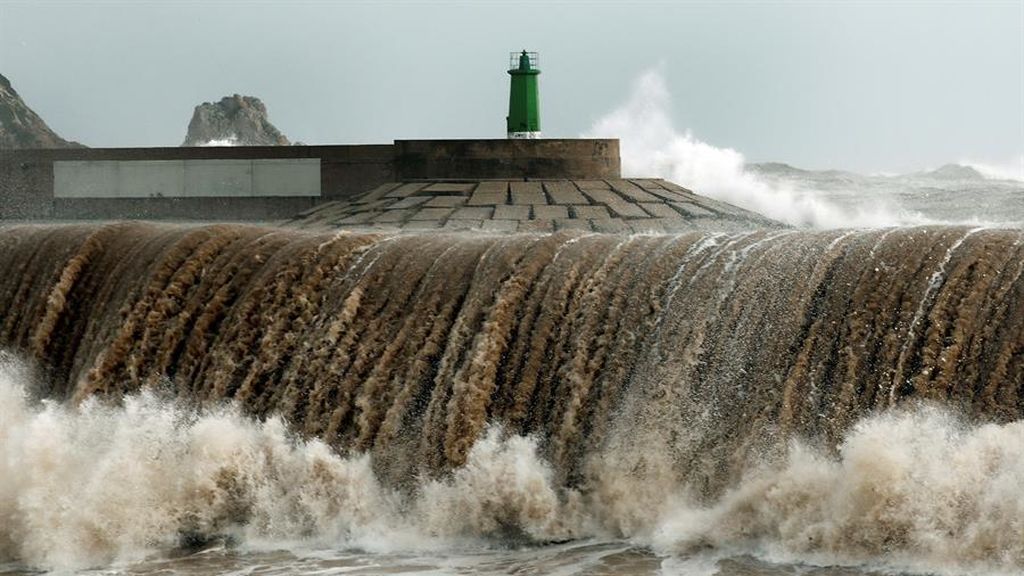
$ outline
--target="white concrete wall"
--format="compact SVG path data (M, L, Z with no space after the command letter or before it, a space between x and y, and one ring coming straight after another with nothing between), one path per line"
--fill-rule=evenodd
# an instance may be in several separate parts
M321 196L320 158L301 158L296 159L116 161L54 161L54 196L58 198L248 197L317 197Z

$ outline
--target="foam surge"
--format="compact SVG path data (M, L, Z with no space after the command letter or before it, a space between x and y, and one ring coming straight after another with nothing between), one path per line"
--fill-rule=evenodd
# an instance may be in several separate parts
M435 553L613 536L625 518L607 515L645 506L643 491L621 485L613 506L599 500L608 492L583 495L557 486L551 466L538 456L536 442L491 428L472 446L467 463L443 479L423 480L410 494L389 489L375 476L369 454L341 456L320 441L296 439L276 417L258 423L229 406L198 411L149 391L127 396L118 407L89 400L76 408L28 401L23 371L7 358L0 369L0 562L19 562L37 568L70 570L136 562L177 549L201 547L215 541L241 547L324 547L384 553ZM1011 574L1024 567L1020 520L1024 515L1024 422L971 426L941 407L921 405L872 416L856 423L836 454L794 440L784 458L752 467L740 483L709 504L691 498L686 484L661 486L660 511L619 535L690 571L701 564L713 575L716 557L749 555L771 562L894 569L920 574Z
M611 137L620 139L623 174L628 177L656 176L688 186L698 193L740 206L793 225L821 228L873 228L909 224L922 224L928 221L919 215L907 212L890 203L845 208L824 199L814 192L779 183L770 183L745 169L745 159L741 153L731 148L720 148L702 141L689 131L681 133L674 127L669 111L671 98L663 75L657 70L648 70L637 79L627 102L596 122L587 133L585 137Z
M565 516L553 485L551 469L538 458L534 441L525 437L505 437L497 427L487 432L472 448L467 464L449 477L422 482L411 495L385 488L375 476L367 453L343 457L318 440L298 440L277 417L261 422L244 417L234 406L198 410L148 391L126 396L117 406L91 400L73 408L53 402L30 403L22 371L8 358L0 366L0 563L16 561L38 568L75 569L136 561L157 553L219 541L231 543L297 543L385 552L453 548L490 537L520 534L528 540L544 541L566 537Z
M962 574L966 571L987 574L1018 574L1024 564L1024 539L1020 530L1024 511L1024 495L1019 488L1024 477L1024 420L1006 424L969 425L948 410L928 404L892 411L859 421L840 444L838 457L794 441L781 465L754 470L710 508L680 508L666 514L653 539L656 550L678 554L710 548L752 553L775 562L884 567L918 573Z

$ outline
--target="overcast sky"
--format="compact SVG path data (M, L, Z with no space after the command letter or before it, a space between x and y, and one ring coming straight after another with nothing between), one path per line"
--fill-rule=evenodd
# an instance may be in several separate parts
M944 2L644 2L499 3L329 2L16 2L0 0L0 70L35 110L62 136L93 146L180 145L194 106L235 92L259 97L268 105L271 121L291 139L311 143L378 143L403 138L503 137L508 92L508 51L525 48L541 52L542 127L546 136L576 137L627 99L635 78L654 67L668 80L674 124L711 144L735 148L754 161L777 160L811 168L843 167L868 171L911 170L966 159L1006 164L1024 153L1024 0Z

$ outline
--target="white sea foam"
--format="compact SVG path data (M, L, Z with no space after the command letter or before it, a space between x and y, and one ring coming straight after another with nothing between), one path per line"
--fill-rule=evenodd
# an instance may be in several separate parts
M213 139L199 144L200 147L232 147L240 145L239 138L235 135L228 136L230 137L219 139Z
M595 123L585 136L619 138L623 174L628 177L661 177L692 189L698 193L743 207L794 225L824 228L858 227L869 228L924 223L919 215L904 212L893 205L881 205L877 203L849 208L842 208L809 191L778 183L769 183L745 169L745 157L734 149L717 147L702 141L689 131L681 133L674 127L670 113L670 95L663 76L657 69L642 74L635 83L628 101Z
M909 571L940 574L1019 574L1024 564L1024 496L1019 489L1024 481L1024 420L1002 425L969 426L943 409L921 406L873 417L858 423L839 448L838 459L794 442L785 465L752 472L748 477L711 507L680 508L666 514L653 540L655 548L667 554L712 547L751 552L774 561L820 564L885 565Z
M987 178L997 180L1013 180L1024 182L1024 154L1017 158L1003 163L971 160L970 159L961 161L960 164L968 166L973 168Z
M657 491L636 489L649 479L637 473L615 488L580 494L559 488L534 439L507 435L492 425L470 450L467 464L444 478L422 481L415 493L403 495L379 483L368 455L341 456L321 442L300 440L289 434L280 420L254 421L227 407L197 412L148 392L126 397L117 407L91 401L75 408L28 400L24 372L6 360L0 363L0 563L18 561L35 567L74 569L133 561L192 542L221 538L272 549L322 547L376 554L458 554L506 541L543 543L555 540L614 534L631 507L648 510L639 523L618 535L667 557L664 569L709 574L715 558L750 554L772 561L836 565L877 565L927 573L1013 573L1024 567L1024 423L972 426L935 407L915 407L871 417L858 423L833 456L795 442L784 460L752 469L724 496L707 504L689 500L683 485L658 486L664 502L653 511L645 500Z
M74 409L49 401L35 407L27 398L23 372L4 361L0 366L0 562L18 561L45 568L79 568L141 559L153 551L223 537L245 541L310 541L377 551L429 549L450 546L459 539L482 538L512 527L541 540L565 516L551 481L551 471L536 455L536 444L528 438L505 438L495 427L469 453L469 463L449 478L426 482L411 501L382 486L373 475L369 455L342 457L321 442L299 440L289 434L280 420L252 421L230 407L196 412L147 392L126 397L117 408L91 400Z

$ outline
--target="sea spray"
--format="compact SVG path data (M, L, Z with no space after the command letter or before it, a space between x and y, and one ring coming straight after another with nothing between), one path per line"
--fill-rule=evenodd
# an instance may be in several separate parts
M794 440L783 462L752 468L741 482L708 508L680 507L662 517L652 542L656 550L677 554L709 547L757 554L778 562L797 562L824 565L884 565L914 572L937 573L1015 573L1024 567L1024 539L1021 532L1024 502L1020 488L1024 473L1024 420L1005 424L970 424L947 409L926 403L869 417L857 423L838 447L838 456Z
M986 178L996 180L1013 180L1019 182L1024 182L1024 154L1003 163L985 161L977 161L969 159L959 162L959 165L968 166L976 170Z
M232 405L198 410L149 390L126 396L116 405L90 399L75 408L53 402L31 403L17 363L6 359L0 369L0 562L19 561L35 567L72 569L138 560L154 553L221 540L231 542L287 541L382 551L450 548L481 539L519 534L531 542L565 538L575 534L552 480L551 469L537 457L535 441L522 437L508 437L495 427L471 449L467 464L448 477L424 482L409 495L384 487L374 475L368 453L343 457L320 441L298 439L278 417L259 422L245 417Z
M616 489L568 490L555 484L552 468L538 455L536 440L508 434L492 425L471 448L466 464L442 479L422 480L410 494L388 488L374 474L370 454L340 455L320 441L297 439L277 417L259 422L243 416L232 405L196 410L149 390L127 396L117 406L90 400L77 407L30 403L18 364L7 361L0 368L0 562L16 561L39 568L73 569L137 561L180 548L223 542L240 547L295 546L403 553L540 545L554 540L626 537L663 555L685 559L704 554L751 554L768 560L826 565L887 566L916 573L1009 572L1024 567L1024 544L1019 529L1024 503L1019 487L1024 474L1024 422L977 425L933 404L910 406L869 417L855 424L836 452L794 438L785 457L751 466L738 484L710 503L692 498L685 483L662 486L659 507L625 532L621 518L609 516L642 504L638 485L652 480L639 471ZM594 460L598 467L620 455L608 453Z
M929 222L923 216L900 209L892 199L882 200L875 199L851 209L833 203L811 190L805 190L780 182L770 182L747 170L744 155L731 148L721 148L702 141L689 131L681 133L674 127L669 111L670 97L662 72L654 68L641 74L635 82L628 100L623 105L597 120L586 133L585 137L613 137L621 140L622 172L625 177L656 176L685 184L701 194L740 206L793 225L821 228L873 228Z

